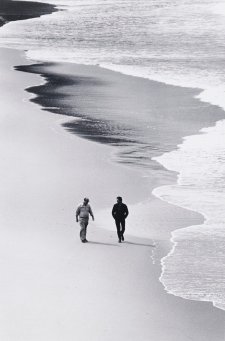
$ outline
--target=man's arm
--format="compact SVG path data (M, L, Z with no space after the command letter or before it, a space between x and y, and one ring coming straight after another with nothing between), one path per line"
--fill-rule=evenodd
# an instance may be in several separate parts
M76 220L78 223L78 219L80 212L80 207L78 207L76 211Z
M112 211L112 215L115 220L116 214L116 206L114 204Z
M92 210L90 206L89 207L89 212L91 216L93 221L94 221L94 215Z
M125 208L124 212L124 216L126 219L129 213L128 209L126 205L124 205L124 210Z

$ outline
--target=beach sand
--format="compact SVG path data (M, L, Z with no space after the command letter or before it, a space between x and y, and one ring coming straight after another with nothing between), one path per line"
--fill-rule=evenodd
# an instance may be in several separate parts
M0 177L1 181L0 204L2 209L1 220L1 258L0 269L2 278L0 292L1 314L0 339L6 341L51 340L58 341L83 340L180 341L192 340L201 341L223 341L225 336L225 316L223 311L216 309L209 303L189 301L167 294L159 280L161 271L160 258L168 252L170 231L182 227L201 222L203 218L199 215L165 203L153 197L149 199L151 188L154 188L154 181L143 177L140 171L111 161L114 146L96 143L69 133L62 127L62 123L68 122L69 118L44 111L37 105L29 101L31 96L24 89L44 82L39 75L15 71L12 66L28 64L22 52L8 49L0 49L1 84L0 149L1 160ZM129 226L132 220L138 219L133 212L129 218L125 243L118 244L110 210L118 193L118 188L123 188L124 197L131 211L147 199L151 219L148 232L152 239L129 235ZM90 196L90 203L94 211L96 220L90 223L88 230L89 244L82 244L79 239L79 227L75 222L75 209L85 195ZM109 212L104 217L104 226L102 226L102 212ZM174 175L169 174L170 181L175 180Z

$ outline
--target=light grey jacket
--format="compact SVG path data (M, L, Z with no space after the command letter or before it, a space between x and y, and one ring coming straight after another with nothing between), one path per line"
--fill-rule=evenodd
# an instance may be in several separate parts
M85 205L84 204L80 204L77 209L76 212L76 218L84 219L88 220L89 218L89 213L94 219L94 216L90 205L89 204Z

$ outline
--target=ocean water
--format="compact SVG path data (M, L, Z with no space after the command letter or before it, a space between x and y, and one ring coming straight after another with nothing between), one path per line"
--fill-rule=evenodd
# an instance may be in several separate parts
M99 65L104 68L139 77L154 80L173 85L200 89L197 96L199 103L203 102L219 106L225 110L225 57L225 3L221 0L173 0L169 1L163 0L88 0L79 1L71 0L48 0L49 3L57 4L62 11L36 19L10 23L0 29L0 45L27 50L27 57L36 61L62 61L92 65ZM173 231L174 246L169 255L162 260L163 270L161 280L168 292L189 299L209 301L221 309L225 309L225 273L224 269L225 217L225 121L221 120L211 127L205 127L196 135L186 137L175 151L163 153L163 147L154 160L168 169L178 173L178 184L156 188L152 193L161 199L203 214L205 218L205 224Z
M224 106L225 102L223 94L224 72L224 57L225 43L223 38L225 30L225 6L223 0L193 0L180 1L152 0L117 0L113 1L107 0L72 1L68 0L50 0L49 3L58 4L62 11L36 19L28 20L21 23L10 23L1 30L1 44L30 49L27 54L30 58L40 60L70 61L78 63L95 64L125 73L165 82L176 85L196 87L207 90L207 95L202 94L203 98L215 101L215 87L217 95L216 104Z
M191 210L199 212L205 217L205 221L203 225L189 227L179 230L175 230L172 234L172 238L174 246L169 255L162 259L163 271L161 277L162 282L170 293L189 299L208 301L212 301L215 306L225 310L224 291L225 293L225 274L224 269L225 254L224 250L225 236L225 202L224 198L225 180L225 120L217 122L215 127L202 129L202 134L186 137L178 149L155 158L159 162L164 165L167 169L175 171L179 173L177 185L173 185L156 188L153 192L156 196L166 201Z

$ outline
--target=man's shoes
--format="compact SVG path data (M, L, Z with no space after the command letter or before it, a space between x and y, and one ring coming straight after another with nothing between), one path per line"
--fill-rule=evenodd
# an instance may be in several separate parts
M121 240L124 241L124 237L125 236L121 235Z
M87 243L89 241L86 239L80 241L83 243Z
M119 238L118 242L121 243L121 239Z

